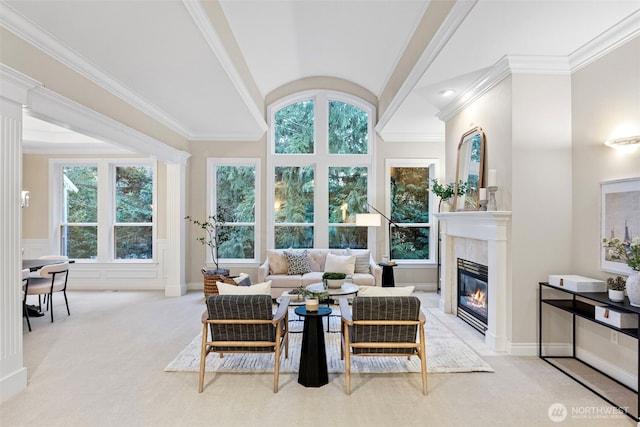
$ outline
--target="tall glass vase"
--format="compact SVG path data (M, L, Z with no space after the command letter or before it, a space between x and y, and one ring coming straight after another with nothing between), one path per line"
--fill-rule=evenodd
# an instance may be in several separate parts
M628 297L631 305L636 307L640 307L640 272L634 272L628 276L626 283L626 288Z

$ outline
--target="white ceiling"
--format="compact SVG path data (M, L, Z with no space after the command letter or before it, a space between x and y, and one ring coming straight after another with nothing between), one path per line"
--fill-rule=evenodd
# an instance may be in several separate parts
M327 76L348 80L379 96L385 91L401 60L413 59L404 85L393 90L390 105L376 130L387 140L443 141L444 123L435 116L457 97L443 98L443 89L454 89L459 97L506 55L542 72L561 72L557 64L566 64L564 72L570 72L585 62L583 53L588 46L590 55L608 47L618 39L640 34L640 0L499 0L458 0L429 45L421 52L414 52L429 19L429 0L345 0L341 1L287 0L222 0L218 2L190 0L86 1L3 1L1 25L36 45L189 140L256 140L266 129L264 97L283 85L306 77ZM25 133L33 144L47 132L27 129L33 121L25 120ZM623 24L625 31L615 31Z

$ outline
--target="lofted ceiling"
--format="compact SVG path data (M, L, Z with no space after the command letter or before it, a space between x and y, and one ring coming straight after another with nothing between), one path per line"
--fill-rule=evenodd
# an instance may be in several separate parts
M83 1L1 1L1 25L51 55L187 139L192 140L256 140L266 132L265 101L277 89L301 79L320 76L346 80L360 86L382 101L376 130L386 141L444 141L443 111L452 111L451 105L463 102L507 55L511 70L570 73L617 42L640 34L640 0L469 0L447 1L407 0L225 0L217 1L179 0ZM25 120L25 146L41 151L48 132L52 132L51 142L65 143L61 128L45 130L37 120ZM443 97L444 90L454 90L453 96Z

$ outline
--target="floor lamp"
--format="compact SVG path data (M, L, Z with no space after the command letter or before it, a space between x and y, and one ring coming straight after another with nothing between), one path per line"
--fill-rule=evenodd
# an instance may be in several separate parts
M385 219L388 223L389 249L388 256L389 254L389 262L392 257L392 244L391 229L392 225L399 227L399 225L394 222L389 218L370 204L368 202L367 205L377 213L356 214L356 226L379 227L381 224L381 217Z

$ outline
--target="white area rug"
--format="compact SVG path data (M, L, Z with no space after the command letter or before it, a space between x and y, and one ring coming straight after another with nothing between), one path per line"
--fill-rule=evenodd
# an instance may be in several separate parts
M481 372L494 372L490 365L461 340L427 310L423 310L427 319L425 328L427 359L427 372L432 373ZM221 359L217 353L207 355L206 372L273 372L274 367L273 354L226 354ZM381 373L420 372L420 363L418 358L414 356L409 360L405 357L352 357L352 373ZM201 337L200 333L164 370L168 372L199 372ZM344 373L344 361L340 359L340 333L325 333L328 373ZM282 357L280 371L284 373L298 373L302 333L289 333L289 359ZM302 321L291 321L298 317L293 313L290 317L290 331L298 331L302 330ZM331 315L330 320L330 331L339 331L341 318ZM334 307L334 315L339 312Z

